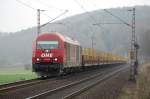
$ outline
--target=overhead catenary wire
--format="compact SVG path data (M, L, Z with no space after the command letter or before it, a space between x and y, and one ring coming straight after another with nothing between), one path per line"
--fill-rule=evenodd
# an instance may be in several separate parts
M83 10L85 11L83 12L86 12L91 19L95 21L96 21L94 17L90 15L90 13L85 9L83 5L82 5L76 0L74 0L79 7Z
M43 5L47 6L48 8L52 8L56 9L60 11L65 11L67 9L63 9L55 7L51 5L47 4L40 0L35 0L38 2Z
M79 7L85 12L86 12L89 17L95 22L96 22L96 19L85 9L83 5L82 5L76 0L74 0ZM92 35L91 39L92 43L92 48L94 48L94 40L93 42L94 38L94 33L95 33L91 27L90 28L91 32L92 30ZM100 25L100 27L101 27L101 26Z
M40 3L41 4L48 7L48 10L45 11L48 11L52 9L55 9L61 12L64 12L65 13L67 11L67 13L69 13L73 15L73 13L69 10L68 9L62 9L62 8L59 8L52 5L47 4L47 3L43 2L42 0L34 0ZM67 24L64 24L64 22L63 23L57 23L57 24L60 24L66 26L67 28L69 28L68 26L71 26L73 24L69 23L68 21ZM47 22L47 23L43 24L43 26L40 26L42 27L45 26L46 24L51 24L52 21L54 20L52 19L51 22L50 22L49 23ZM68 17L67 14L64 14L64 17ZM70 25L67 25L67 24L70 24ZM54 24L54 23L53 23ZM68 29L69 30L69 29ZM69 32L68 32L69 33Z
M99 23L94 24L92 25L105 24L121 24L123 23L115 22L102 22L104 23L101 22ZM126 23L125 21L118 17L118 16L115 15L113 16L121 21L125 22ZM112 15L114 15L112 13L105 9L103 9L104 11ZM92 2L90 2L93 6L97 7L95 3L94 5ZM87 0L87 1L88 1L89 0Z
M91 19L96 23L98 21L89 13L90 12L86 10L85 7L76 0L73 0L77 3L75 4L78 4L79 7L86 12ZM97 26L106 31L108 32L110 31L99 24Z
M48 22L40 26L41 27L43 27L48 24L59 18L68 12L68 10L66 10L66 11L62 13Z
M23 5L36 11L37 11L37 9L33 7L28 4L23 2L20 0L16 0L17 2ZM52 19L49 15L42 13L40 13L50 18L51 19Z
M48 24L59 18L68 12L68 10L65 10L65 11L54 18L52 18L48 15L43 13L40 13L50 18L51 20L48 22L40 26L40 28L43 27ZM36 9L31 6L30 5L19 0L15 0L18 2L27 7L37 11L39 9Z
M25 6L34 10L38 10L34 8L28 4L25 3L19 0L16 0L16 1Z
M56 7L52 5L50 5L46 3L41 0L36 0L34 1L38 2L43 5L48 7L49 8L45 11L50 11L51 9L55 9L61 12L68 11L67 13L71 14L69 15L74 15L73 11L72 13L71 10L67 9L63 9L58 7ZM67 16L66 15L65 13L65 16L66 17L69 17Z
M76 0L74 0L77 5L88 14L88 15L92 20L96 21L94 17L93 19L93 15L92 17L89 12L82 6L84 5L82 5ZM95 32L91 29L91 30L93 33Z
M86 12L91 19L96 23L97 21L84 7L82 4L80 4L77 0L73 0L77 3L75 4L78 4L79 7ZM92 48L94 48L93 45L94 44L93 41L93 37L94 33L95 33L91 27L90 28L92 32L92 38L91 36L92 44ZM106 31L109 33L110 31L99 24L97 26ZM102 32L105 34L103 30Z
M132 26L119 17L108 11L109 10L104 9L104 11L111 15L115 18L122 22L122 23L127 25L128 26L132 27Z
M104 11L112 16L121 22L122 23L116 22L101 22L93 24L94 25L107 24L113 25L116 24L124 24L128 26L133 27L125 21L119 17L115 15L106 9L103 9ZM94 4L88 0L86 1L89 1L93 6L97 7L96 4Z

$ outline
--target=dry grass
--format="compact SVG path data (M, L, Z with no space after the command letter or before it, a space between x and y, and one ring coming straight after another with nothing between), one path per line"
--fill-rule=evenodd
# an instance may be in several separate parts
M146 64L142 66L141 66L139 70L139 76L137 82L137 93L138 99L150 99L150 64Z
M120 96L119 95L119 99L150 99L150 64L145 64L140 66L139 65L139 69L138 74L139 72L137 79L137 83L134 83L128 82L128 84L124 87L122 92Z

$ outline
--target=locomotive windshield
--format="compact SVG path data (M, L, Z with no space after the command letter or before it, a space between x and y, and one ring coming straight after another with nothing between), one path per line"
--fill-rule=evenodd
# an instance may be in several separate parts
M37 49L54 49L58 48L58 41L38 41L37 44Z

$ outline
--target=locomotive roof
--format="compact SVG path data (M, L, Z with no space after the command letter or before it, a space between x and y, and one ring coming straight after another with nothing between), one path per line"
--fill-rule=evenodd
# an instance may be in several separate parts
M76 45L80 45L80 44L77 40L73 40L75 39L69 37L65 35L59 34L61 33L54 32L52 33L43 33L39 35L41 35L46 34L44 35L49 34L53 34L58 36L65 42L70 43Z

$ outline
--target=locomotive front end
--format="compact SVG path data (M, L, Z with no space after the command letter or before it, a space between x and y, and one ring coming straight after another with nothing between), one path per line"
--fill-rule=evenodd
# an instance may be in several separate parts
M34 73L35 72L41 76L48 76L52 74L57 74L59 72L63 65L63 56L64 51L61 45L61 41L57 36L50 34L45 35L47 34L39 36L39 38L37 38L35 46L36 46L34 52L33 52L34 54L32 58L32 64Z

